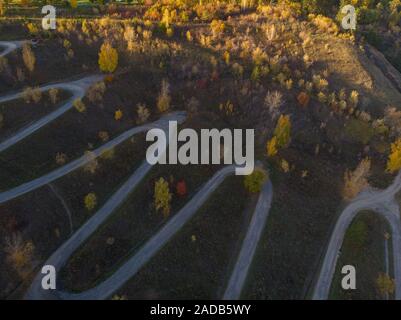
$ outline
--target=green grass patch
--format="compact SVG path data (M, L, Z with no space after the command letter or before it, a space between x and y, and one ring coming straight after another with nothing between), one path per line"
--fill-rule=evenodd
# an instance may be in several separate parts
M384 234L387 233L391 234L386 221L379 215L370 211L365 211L358 214L349 227L346 233L339 258L338 259L329 297L331 299L354 300L374 300L383 299L383 296L378 291L376 282L380 272L385 272ZM345 275L341 275L341 270L344 265L351 265L355 267L356 271L356 290L344 290L341 286L341 281ZM392 249L391 238L388 242L390 277L392 273Z

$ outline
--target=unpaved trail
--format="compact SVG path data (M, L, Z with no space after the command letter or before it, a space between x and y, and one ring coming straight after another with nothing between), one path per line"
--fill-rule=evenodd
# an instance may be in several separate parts
M0 193L0 204L10 200L48 184L82 166L83 166L106 151L118 145L129 138L137 134L153 128L164 128L168 127L168 122L171 120L177 120L180 124L185 118L185 113L181 112L175 112L164 116L160 119L152 123L130 129L98 148L92 151L89 156L85 154L79 158L74 160L63 166L49 173L11 189Z
M369 189L362 193L347 206L340 215L330 239L314 291L313 295L313 299L317 300L328 299L331 283L333 278L340 249L344 239L345 234L352 221L358 213L364 210L372 210L383 216L388 222L391 228L392 234L395 285L396 283L395 297L397 300L401 299L401 225L399 207L395 197L396 193L401 190L401 170L390 186L384 190L377 190Z
M0 142L0 153L32 134L41 128L59 117L72 108L75 100L83 98L88 88L94 83L102 80L104 76L98 75L92 75L76 81L57 83L46 85L39 88L41 92L47 91L53 88L57 89L61 89L72 93L72 97L67 100L63 105L47 115L12 134L11 136ZM16 93L13 93L0 97L0 103L16 99L22 96L23 90Z

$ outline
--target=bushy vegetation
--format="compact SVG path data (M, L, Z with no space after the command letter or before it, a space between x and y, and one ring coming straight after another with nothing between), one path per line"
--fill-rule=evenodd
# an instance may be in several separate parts
M256 193L260 192L263 186L263 185L268 178L268 176L266 172L260 169L256 169L253 173L249 175L244 178L244 185L247 191L251 193Z

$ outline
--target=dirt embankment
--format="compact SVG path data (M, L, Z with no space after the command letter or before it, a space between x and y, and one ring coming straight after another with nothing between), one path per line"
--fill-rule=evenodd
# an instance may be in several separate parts
M314 45L307 48L307 53L313 60L317 66L328 70L330 74L330 82L339 89L346 88L359 91L361 98L361 107L373 113L382 113L384 108L389 105L401 108L401 75L386 59L380 52L368 45L359 47L348 40L342 39L328 34L315 36Z

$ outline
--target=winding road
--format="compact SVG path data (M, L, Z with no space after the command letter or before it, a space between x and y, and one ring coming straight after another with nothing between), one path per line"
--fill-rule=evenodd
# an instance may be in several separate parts
M224 180L227 176L235 174L236 165L230 165L217 172L181 210L175 215L126 262L107 279L95 287L81 293L70 293L62 291L42 289L41 283L43 275L38 273L26 295L26 299L56 299L79 300L98 300L108 298L131 278L191 219L210 196ZM44 264L54 266L58 272L69 258L100 226L126 198L145 176L152 167L145 160L144 162L118 191L110 198L106 204L57 250L50 257ZM239 295L261 232L269 210L272 193L271 183L266 183L261 194L249 231L258 230L256 235L249 236L248 231L237 265L242 268L235 268L235 275L231 281L234 293ZM253 247L250 254L241 254L249 247ZM227 292L233 291L229 288Z
M401 300L401 225L399 207L395 197L396 193L401 190L401 170L390 186L384 190L376 190L370 189L363 192L346 207L341 214L336 224L326 251L322 266L314 289L313 300L319 300L328 299L331 283L335 272L336 264L346 231L354 218L361 210L372 210L383 216L390 225L392 233L393 255L394 264L395 292L395 299Z
M105 299L110 296L132 277L191 219L210 196L217 189L227 176L235 174L236 166L232 165L223 168L207 181L194 197L109 278L95 287L81 293L71 293L54 290L43 290L41 284L43 275L39 272L34 279L24 298L29 299ZM149 163L145 160L127 181L110 197L108 201L61 246L50 257L44 264L53 265L58 272L69 258L107 219L123 202L145 177L152 167ZM4 192L0 193L0 204L47 185L54 191L51 183L57 179L88 163L106 151L116 146L136 134L155 128L160 128L168 132L168 122L174 120L181 124L186 119L186 114L182 112L173 112L152 123L130 129L90 153L90 156L85 155L49 173ZM269 180L264 185L257 204L250 224L226 291L224 298L235 299L239 297L269 212L272 198L272 186ZM72 97L56 110L38 120L19 130L11 136L0 142L0 153L27 137L57 118L73 107L73 102L77 99L83 98L88 88L94 83L102 80L104 76L94 75L76 81L56 83L43 86L39 88L42 93L52 88L61 89L72 93ZM3 57L22 46L25 41L0 41L0 48L5 48L0 54ZM20 98L23 91L0 96L0 103Z
M164 116L158 120L152 123L130 129L103 145L97 149L91 151L90 155L86 154L75 160L49 173L11 189L0 193L0 204L15 198L50 183L59 178L86 164L102 154L104 152L118 145L124 141L138 133L146 131L152 128L167 128L169 120L175 120L179 123L182 123L185 119L185 113L181 112L175 112Z
M47 91L53 88L68 91L72 93L72 97L67 100L63 105L47 115L27 126L21 129L8 138L0 142L0 152L1 152L17 143L57 118L73 107L73 102L77 99L83 98L88 88L94 83L102 80L104 76L98 75L93 75L75 81L58 83L46 85L39 88L41 92ZM23 92L23 89L21 92L13 93L0 97L0 103L7 102L19 98Z
M271 181L267 180L264 184L262 189L251 221L235 266L223 297L224 300L234 300L239 299L252 261L269 213L271 205L273 193L273 187Z
M73 300L91 300L106 299L117 290L128 280L137 273L139 269L151 259L184 225L195 213L220 184L224 181L225 177L235 173L235 166L229 166L224 168L214 175L188 203L174 216L169 221L160 231L141 247L138 252L134 255L114 273L107 279L97 286L81 293L73 293L61 292L53 290L42 290L41 283L43 275L39 273L28 292L26 296L27 299L46 299L53 298ZM57 250L53 254L45 263L47 265L53 265L57 271L62 267L77 248L82 245L124 200L143 178L152 166L145 161L128 180L110 199L107 203L64 244Z

